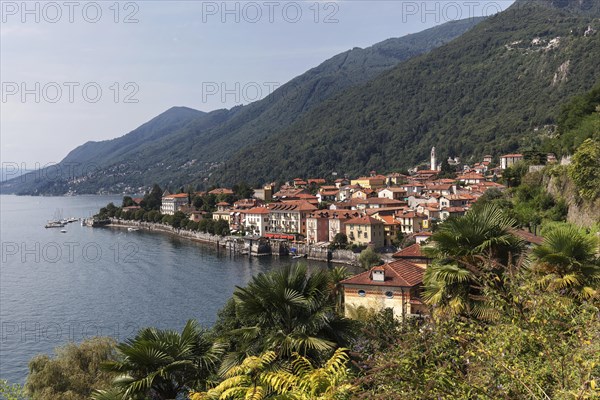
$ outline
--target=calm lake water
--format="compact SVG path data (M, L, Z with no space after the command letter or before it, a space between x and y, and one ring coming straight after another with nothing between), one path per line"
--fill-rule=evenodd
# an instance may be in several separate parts
M81 227L78 222L67 225L67 233L61 233L59 229L44 229L45 222L60 213L64 217L88 217L110 201L120 204L120 197L110 196L48 197L22 197L2 195L0 201L2 256L0 271L0 378L16 383L25 382L28 360L38 353L51 353L55 347L71 341L78 342L89 337L101 335L123 340L134 335L138 329L147 326L182 329L187 319L194 318L207 327L213 325L218 311L232 295L236 285L244 285L255 275L296 261L268 257L258 258L228 254L224 250L157 233L133 232L118 229ZM318 267L327 267L319 262Z

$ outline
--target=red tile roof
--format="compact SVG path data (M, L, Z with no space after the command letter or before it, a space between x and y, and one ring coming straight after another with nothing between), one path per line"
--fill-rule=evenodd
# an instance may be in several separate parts
M269 209L273 211L314 211L318 208L308 202L303 200L292 200L280 203L270 203Z
M422 283L423 279L424 269L406 260L398 260L374 268L384 269L385 275L385 279L383 282L371 280L372 270L366 271L340 282L344 285L386 286L399 287L413 287Z
M268 214L270 213L269 209L268 209L264 207L256 207L246 210L242 211L246 214Z
M359 217L353 218L345 222L347 225L351 224L362 225L366 225L383 224L383 222L370 216L361 216L363 217Z
M392 257L397 258L407 258L424 257L423 253L421 251L421 246L418 244L414 244L401 250L393 254Z

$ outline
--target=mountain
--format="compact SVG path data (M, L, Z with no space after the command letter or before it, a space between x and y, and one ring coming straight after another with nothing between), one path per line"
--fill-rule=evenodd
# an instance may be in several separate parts
M588 91L600 78L600 32L598 1L576 0L556 0L552 2L518 1L505 11L487 19L457 39L428 53L401 64L360 87L351 88L326 101L277 134L241 150L213 173L212 182L223 184L240 181L255 183L299 176L330 176L334 171L340 174L363 174L373 169L382 172L408 168L427 160L431 147L435 146L440 156L460 156L466 160L479 160L485 153L496 154L522 149L526 145L534 146L552 127L561 107L572 95Z
M80 193L94 193L100 191L133 191L156 182L165 185L176 186L193 182L199 183L234 152L274 135L278 135L301 116L316 108L324 101L351 87L364 84L401 62L422 54L451 41L481 22L484 18L473 18L444 24L418 33L387 40L364 49L356 48L337 55L285 84L263 99L248 105L206 113L186 108L173 108L126 135L109 141L89 142L73 150L59 165L65 166L61 170L70 171L74 169L77 173L55 179L44 179L43 171L25 180L12 180L0 186L3 192L60 194L70 190Z

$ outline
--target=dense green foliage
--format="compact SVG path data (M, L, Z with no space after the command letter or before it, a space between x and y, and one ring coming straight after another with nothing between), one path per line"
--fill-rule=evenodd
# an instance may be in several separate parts
M594 200L600 197L600 130L598 130L598 139L586 139L574 154L572 163L569 167L569 174L579 191L579 195L583 198L589 200Z
M185 392L191 388L202 388L205 384L207 378L213 373L224 350L222 343L212 341L205 330L201 329L195 321L191 320L186 324L181 333L170 330L160 330L153 328L147 328L140 331L135 337L117 346L121 359L114 361L110 361L103 364L103 369L117 375L113 383L118 391L117 395L125 399L145 399L149 397L153 399L164 400L175 399L178 394ZM101 399L106 396L106 392L101 390L96 393L94 398Z
M557 135L547 142L546 146L548 150L555 151L558 155L573 154L582 143L587 139L593 139L600 142L600 83L589 92L574 97L564 107L559 115L558 122L558 130Z
M350 322L336 313L336 296L333 292L337 279L327 271L319 270L310 274L305 266L286 267L268 274L259 274L244 288L237 288L234 294L235 306L235 315L229 316L241 320L232 324L241 326L229 332L238 348L231 352L225 360L222 367L226 370L248 355L257 355L267 350L273 350L282 357L288 357L295 352L315 358L321 353L325 353L347 343L352 327Z
M109 338L92 338L78 345L71 343L56 349L56 356L52 358L46 355L40 355L33 358L29 364L29 374L25 387L27 394L31 400L59 399L64 400L87 400L94 389L106 388L110 387L114 374L102 371L101 363L116 359L117 354L115 341Z
M382 260L378 253L371 248L365 248L360 254L358 260L360 264L365 270L369 270L373 266L381 264Z
M425 271L425 282L424 299L437 306L437 312L449 315L462 315L485 320L492 320L498 317L497 295L507 298L505 278L517 267L518 258L525 244L512 233L518 222L509 217L497 206L491 204L468 213L462 217L446 221L432 237L435 246L427 249L436 259Z
M0 379L0 399L7 400L22 400L26 399L25 389L20 385L16 384L10 384L8 381Z

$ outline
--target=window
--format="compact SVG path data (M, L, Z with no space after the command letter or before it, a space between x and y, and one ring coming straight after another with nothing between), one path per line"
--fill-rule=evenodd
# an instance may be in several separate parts
M394 295L392 291L389 291L385 292L385 294L386 298L391 299L392 299Z
M357 291L359 292L357 292L360 297L365 297L366 295L366 294L365 290L361 290L363 289L359 290Z

